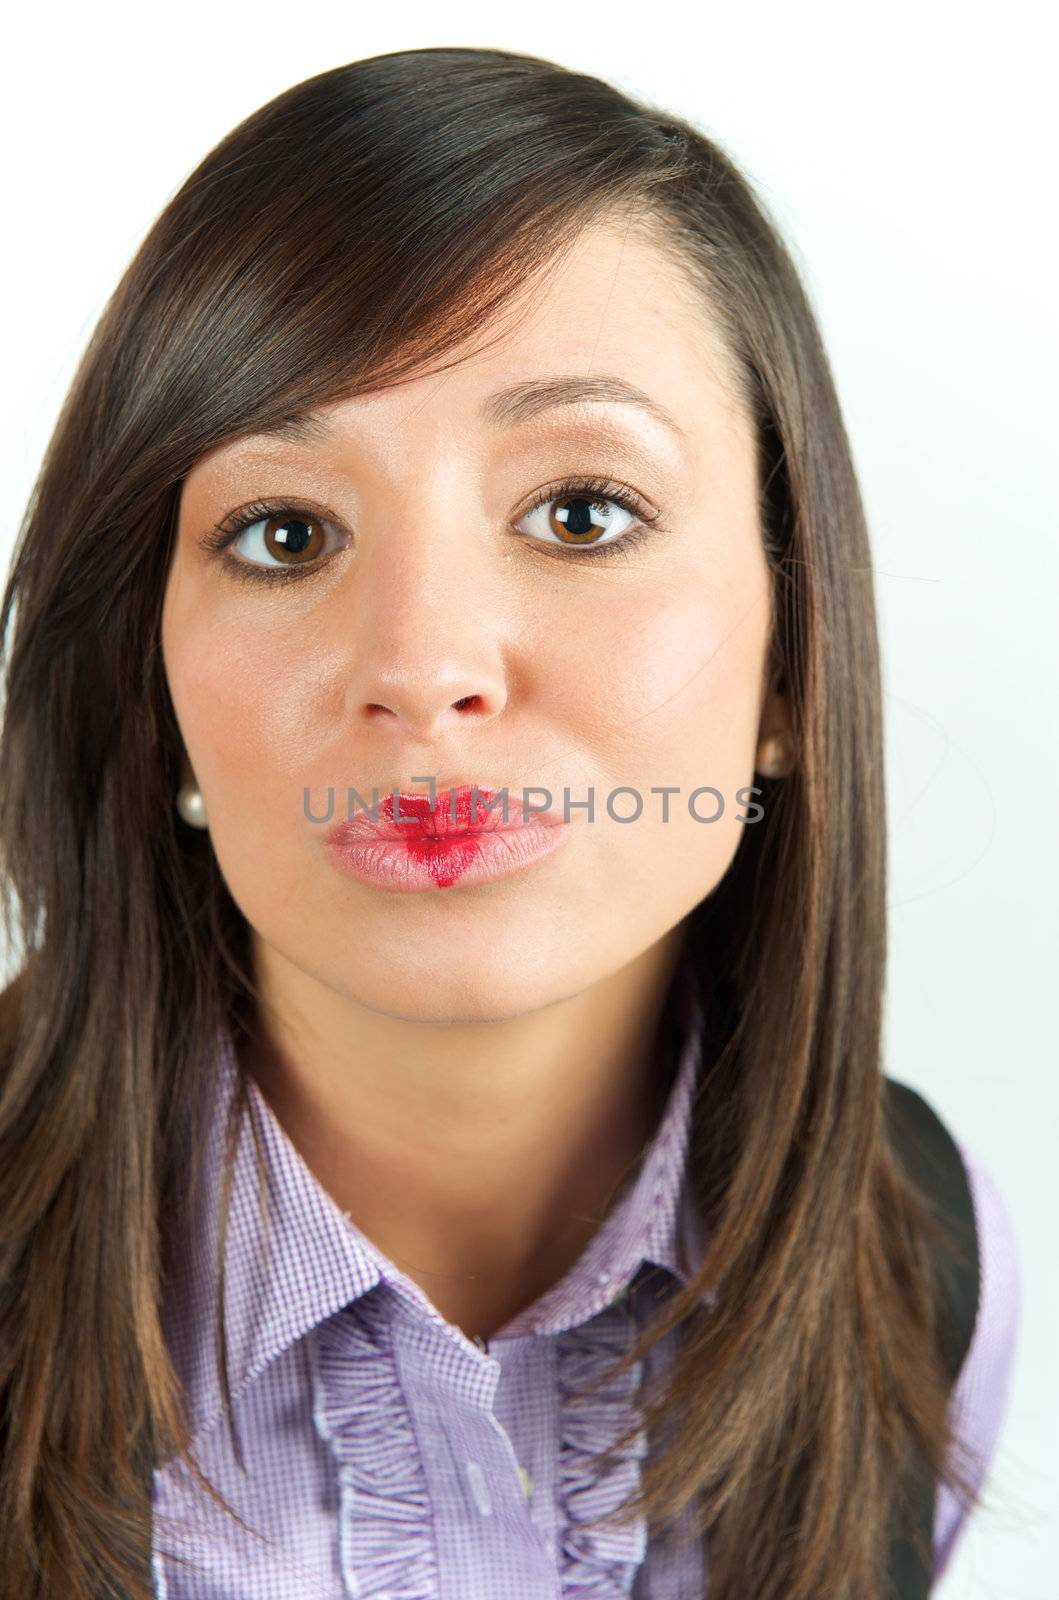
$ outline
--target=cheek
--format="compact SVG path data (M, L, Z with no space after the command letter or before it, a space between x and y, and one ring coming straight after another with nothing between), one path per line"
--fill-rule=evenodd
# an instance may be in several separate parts
M699 784L738 775L741 782L752 768L769 621L769 596L766 582L756 574L725 586L692 580L644 602L643 595L606 607L606 620L594 625L583 618L576 631L577 649L550 652L553 701L571 707L564 720L605 764L615 782L633 784L646 775L657 784L674 784L693 775Z
M289 674L282 669L286 653L262 617L240 616L213 603L210 595L178 582L172 585L163 614L163 649L171 697L192 768L206 797L211 822L219 824L228 812L244 820L269 802L269 775L275 777L297 732L299 703L308 686L295 665Z
M312 781L304 712L315 688L302 664L314 660L312 653L280 638L263 617L240 617L213 605L205 595L200 605L174 611L165 651L171 695L192 769L205 797L212 847L229 891L251 926L277 931L280 942L293 905L306 899L305 859L298 843L303 821L304 786Z
M645 917L656 907L662 927L675 920L717 885L733 859L747 825L739 820L757 797L738 793L753 784L761 688L771 615L765 568L749 564L747 569L722 581L699 575L654 596L646 609L641 595L626 607L611 607L606 625L582 634L576 695L578 727L569 726L594 769L596 838L612 863L620 852L627 889ZM617 823L607 812L607 794L620 787L630 791L613 796L614 815L632 820Z

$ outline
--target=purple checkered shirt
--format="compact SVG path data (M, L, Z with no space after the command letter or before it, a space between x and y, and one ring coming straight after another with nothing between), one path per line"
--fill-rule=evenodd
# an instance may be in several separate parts
M508 1322L483 1348L450 1323L335 1204L310 1172L253 1082L250 1106L261 1130L268 1174L272 1265L264 1274L253 1139L244 1123L237 1148L226 1256L225 1296L232 1406L246 1471L233 1455L214 1358L218 1205L224 1115L237 1075L228 1035L217 1037L218 1095L206 1118L207 1181L188 1213L165 1306L167 1339L189 1398L196 1460L248 1527L246 1532L209 1498L179 1459L155 1470L154 1593L162 1600L581 1600L702 1600L708 1591L708 1554L686 1521L648 1545L643 1521L609 1529L591 1525L635 1486L648 1445L643 1427L609 1474L594 1475L589 1458L636 1418L637 1377L653 1382L673 1354L676 1329L631 1372L589 1398L578 1392L622 1351L656 1295L687 1279L704 1243L683 1177L692 1097L701 1053L699 1004L681 968L682 1045L664 1112L638 1171L566 1277ZM985 1480L1004 1414L1019 1321L1021 1274L1009 1215L983 1165L961 1147L970 1175L980 1237L982 1292L975 1335L952 1398L960 1434ZM938 1495L934 1533L935 1579L948 1564L965 1519L944 1487Z

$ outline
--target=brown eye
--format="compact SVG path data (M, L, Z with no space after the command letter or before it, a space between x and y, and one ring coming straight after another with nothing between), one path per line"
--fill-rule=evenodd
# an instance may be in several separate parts
M637 523L637 507L620 493L600 494L588 485L576 485L542 496L522 519L526 532L537 541L571 549L607 546L626 540Z
M323 525L318 519L307 519L297 515L277 515L265 519L259 524L253 524L245 531L249 533L259 526L264 529L259 539L263 550L282 564L299 565L308 563L323 553L326 543Z
M608 513L608 501L591 500L581 495L574 494L549 502L555 509L549 512L548 523L550 529L565 543L579 544L598 541L600 535L611 530L610 524L614 520L612 506Z
M225 552L230 545L237 553L223 556L230 569L240 577L269 578L307 574L322 567L326 557L347 540L330 521L305 507L257 503L235 513L204 541L208 549Z

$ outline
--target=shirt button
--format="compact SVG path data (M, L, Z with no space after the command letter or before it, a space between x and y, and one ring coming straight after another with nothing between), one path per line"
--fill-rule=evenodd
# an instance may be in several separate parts
M524 1495L526 1499L531 1498L533 1491L533 1483L531 1475L525 1467L520 1465L518 1469Z
M485 1476L480 1464L473 1460L469 1460L466 1464L466 1469L475 1503L481 1515L486 1516L491 1514L491 1501Z

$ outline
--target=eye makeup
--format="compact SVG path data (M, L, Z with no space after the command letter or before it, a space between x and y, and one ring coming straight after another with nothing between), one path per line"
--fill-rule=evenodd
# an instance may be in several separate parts
M516 537L568 562L627 560L633 549L666 530L660 525L659 514L634 489L610 479L574 475L538 489L517 522L554 500L577 499L592 503L594 509L605 514L607 501L636 519L629 528L617 535L590 543L568 544L558 538L546 539L516 530ZM267 565L230 552L230 547L248 530L262 523L296 523L309 530L341 527L338 521L318 506L292 497L256 500L234 511L200 540L203 549L222 560L226 573L240 580L270 584L301 581L323 570L348 545L342 544L307 561ZM313 542L311 531L304 544ZM295 535L295 543L304 536Z

